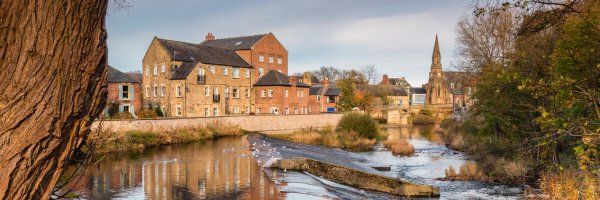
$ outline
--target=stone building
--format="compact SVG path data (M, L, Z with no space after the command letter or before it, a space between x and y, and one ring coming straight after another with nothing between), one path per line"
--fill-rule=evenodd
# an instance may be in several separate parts
M108 90L107 105L114 103L118 104L119 108L119 112L129 112L135 116L135 113L141 111L142 107L142 103L141 82L133 77L131 76L138 76L134 74L129 75L122 72L111 66L108 66L107 83L108 81L107 90ZM105 109L105 114L108 114L108 109Z
M364 95L369 94L372 98L370 107L365 109L374 117L384 118L388 110L400 110L403 112L407 112L409 108L410 104L410 99L408 93L403 86L399 85L370 85L360 84L356 86L357 92Z
M382 80L378 85L388 85L401 86L405 89L403 90L410 92L411 86L405 78L406 77L394 78L389 78L387 74L384 74Z
M467 109L471 107L475 103L475 99L471 98L472 94L476 91L476 87L477 82L473 73L457 71L449 71L443 73L446 84L447 84L452 95L452 105L455 110L460 109Z
M428 82L426 86L426 99L425 106L436 107L452 107L452 96L447 85L445 81L441 63L441 55L439 47L438 38L436 34L436 36L432 58L432 63L430 69L429 78Z
M183 117L218 116L232 114L242 114L251 112L252 84L253 68L233 50L184 42L163 39L155 37L151 43L144 57L143 62L144 106L160 107L166 116Z
M312 85L309 92L310 98L309 103L317 113L322 112L334 112L338 111L337 102L341 93L339 89L337 88L335 83L330 83L328 79L324 79L321 83Z
M266 113L273 114L308 114L312 112L312 107L309 106L309 89L311 86L297 80L295 76L288 77L288 76L278 71L271 70L266 74L264 75L254 84L256 101L255 110L255 114L262 114Z

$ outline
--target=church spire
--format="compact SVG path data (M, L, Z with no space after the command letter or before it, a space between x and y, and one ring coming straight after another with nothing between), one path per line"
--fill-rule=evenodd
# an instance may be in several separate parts
M441 62L440 64L441 56L440 50L439 48L438 35L436 34L435 42L433 51L432 60L432 68L441 68Z

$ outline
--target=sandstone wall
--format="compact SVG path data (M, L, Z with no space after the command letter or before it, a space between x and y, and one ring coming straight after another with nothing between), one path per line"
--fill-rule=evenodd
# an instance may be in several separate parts
M231 123L239 125L243 129L250 131L256 131L266 133L276 133L287 132L303 128L321 128L329 126L335 126L341 118L343 114L320 114L316 115L263 115L241 116L208 117L200 118L159 119L145 120L113 120L97 121L91 126L94 131L101 125L102 130L112 132L123 132L132 130L143 131L168 131L183 128L200 126L217 120L226 123Z

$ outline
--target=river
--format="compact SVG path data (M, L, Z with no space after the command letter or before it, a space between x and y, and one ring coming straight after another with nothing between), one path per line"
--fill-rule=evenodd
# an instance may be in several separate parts
M271 181L273 171L262 169L252 156L246 136L237 136L186 144L163 146L147 149L142 152L114 153L108 154L101 160L90 168L79 178L70 183L71 188L84 199L303 199L361 199L366 198L385 199L389 197L338 184L301 172L287 172L275 181ZM403 128L388 128L389 138L396 140L405 139L415 146L416 154L410 157L394 156L379 144L374 151L350 154L369 162L392 165L392 170L384 173L388 176L401 178L412 182L437 186L441 191L441 199L517 199L521 192L520 188L470 181L440 181L436 179L444 176L444 170L451 165L456 168L467 161L463 154L446 148L443 143L434 126L415 126Z

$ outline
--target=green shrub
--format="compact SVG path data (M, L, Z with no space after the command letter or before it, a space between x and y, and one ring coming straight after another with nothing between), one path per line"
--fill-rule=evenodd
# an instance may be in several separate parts
M118 113L113 116L112 115L112 119L132 119L134 118L132 114L129 112L120 112Z
M149 110L145 109L137 113L137 117L143 119L153 118L157 118L158 117L157 113L153 110Z
M163 138L159 136L159 135L153 132L144 132L134 131L130 131L126 133L128 142L134 144L143 144L149 146L160 144L162 142Z
M160 117L164 117L165 116L161 109L159 108L161 107L158 107L154 108L154 110L157 116Z
M378 133L378 127L377 129L378 122L369 115L355 112L351 112L343 115L339 123L338 124L338 128L342 130L349 131L353 131L359 134L359 136L367 138L372 139L376 137Z

